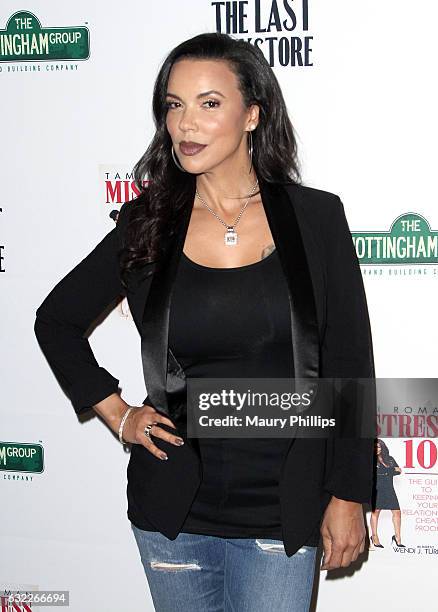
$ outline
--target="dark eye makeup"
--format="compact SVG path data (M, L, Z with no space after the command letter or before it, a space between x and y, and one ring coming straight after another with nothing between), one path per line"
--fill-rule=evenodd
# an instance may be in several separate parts
M216 100L210 99L207 100L202 104L209 103L209 102L214 104L214 106L210 106L207 108L215 108L215 107L220 105L220 102ZM179 102L173 101L166 101L165 104L165 108L169 109L172 108L176 108L171 106L173 104L179 104Z

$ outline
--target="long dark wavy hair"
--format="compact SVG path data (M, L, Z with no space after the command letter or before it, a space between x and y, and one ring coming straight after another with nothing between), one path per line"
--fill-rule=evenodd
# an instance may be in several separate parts
M146 151L133 168L134 182L139 194L129 205L129 218L124 237L124 246L119 256L121 276L123 285L130 271L139 266L159 261L165 245L174 233L181 215L187 206L192 206L196 187L196 174L181 171L174 163L171 152L172 142L166 126L166 95L169 76L172 66L180 59L202 59L226 61L237 78L240 91L246 108L256 103L260 108L258 125L252 133L253 141L253 168L260 181L287 183L301 183L295 134L277 78L262 52L256 46L223 33L202 33L178 45L167 56L160 69L154 85L152 105L155 128L155 133Z
M376 448L378 443L379 444L381 448L381 456L384 463L388 466L392 466L395 462L394 458L391 456L388 447L382 439L378 438L375 441L375 446Z

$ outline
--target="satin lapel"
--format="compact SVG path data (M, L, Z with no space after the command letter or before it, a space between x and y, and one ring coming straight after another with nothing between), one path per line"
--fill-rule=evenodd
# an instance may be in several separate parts
M184 244L191 215L195 192L194 190L190 205L185 210L180 224L167 249L161 265L155 269L144 308L142 323L141 350L143 369L148 395L152 404L156 409L169 415L169 408L166 388L167 384L168 349L168 340L170 305L171 292L178 264Z
M305 249L295 209L299 195L296 189L292 189L288 192L284 186L278 183L274 184L260 181L260 189L265 211L270 228L286 278L288 286L291 315L291 323L294 369L291 377L311 379L319 376L319 334L315 300L310 269L308 263ZM317 386L309 383L305 390L313 389L316 393Z

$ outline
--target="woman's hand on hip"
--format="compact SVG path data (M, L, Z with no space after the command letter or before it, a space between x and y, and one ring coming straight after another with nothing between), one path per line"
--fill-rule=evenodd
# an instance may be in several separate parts
M185 442L182 438L165 430L160 424L167 425L176 430L176 427L170 419L156 411L152 406L146 404L140 407L135 407L129 414L124 424L123 431L123 438L125 442L143 445L147 450L160 459L167 459L167 455L154 443L153 438L159 438L180 447ZM150 429L150 437L144 434L146 425L153 425Z
M320 568L322 570L327 570L349 566L351 562L356 560L359 554L364 551L365 545L366 531L361 503L340 499L332 496L324 514L320 530L323 542L324 553L323 558L323 562Z

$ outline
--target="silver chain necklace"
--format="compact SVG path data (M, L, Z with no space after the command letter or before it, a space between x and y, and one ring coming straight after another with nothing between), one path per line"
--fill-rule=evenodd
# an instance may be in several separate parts
M234 224L233 225L229 225L219 217L216 212L212 210L201 196L196 187L196 195L207 208L227 229L224 235L224 239L225 245L230 246L234 246L238 244L238 237L237 233L235 229L244 211L248 204L250 199L256 188L258 183L258 178L253 187L249 197L242 208Z

